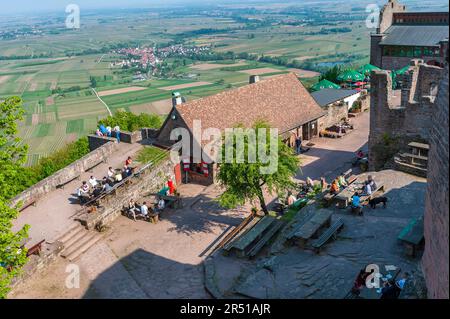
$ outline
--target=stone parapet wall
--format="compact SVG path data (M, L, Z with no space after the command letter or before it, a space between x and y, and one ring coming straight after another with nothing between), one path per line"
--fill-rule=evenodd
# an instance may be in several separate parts
M159 130L158 129L148 128L143 128L142 127L141 132L142 139L152 139L157 138L158 134L159 134Z
M425 248L422 263L422 267L427 286L428 294L428 298L449 298L449 170L449 111L448 68L439 89L439 93L436 102L436 107L432 121L432 128L430 134L430 146L428 166L427 189L425 204L424 224Z
M175 184L174 166L171 160L167 160L154 167L153 166L149 167L137 176L132 177L124 184L99 200L99 205L100 209L95 212L87 213L85 217L81 217L80 220L88 229L93 229L98 222L106 225L110 223L120 215L123 207L132 199L138 200L142 203L140 199L146 194L152 192L156 193L165 186L168 180L172 180ZM149 198L147 202L151 202Z
M385 154L380 154L379 145L386 142L386 139L397 141L400 145L390 145L391 150L392 148L402 149L406 146L405 142L409 142L415 140L424 142L428 141L432 124L431 118L435 110L435 98L432 94L436 94L434 88L443 76L443 69L433 66L425 65L422 61L414 60L411 63L411 68L408 74L403 77L402 90L394 93L390 73L386 71L376 71L372 73L371 80L370 111L369 156L369 170L376 170L382 169L385 161ZM393 97L397 94L397 98Z
M99 147L85 156L41 181L24 191L11 200L11 205L15 206L21 202L24 207L36 201L41 197L59 187L64 185L77 178L83 173L101 163L111 156L117 149L117 143L108 142Z
M91 152L106 144L110 142L115 143L117 142L115 138L110 137L102 137L95 135L88 135L87 138L88 138L89 148Z

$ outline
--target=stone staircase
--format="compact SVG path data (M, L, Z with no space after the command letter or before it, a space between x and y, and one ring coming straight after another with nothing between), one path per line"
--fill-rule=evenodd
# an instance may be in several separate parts
M62 250L60 255L64 258L70 261L73 261L99 241L102 237L101 234L95 231L89 231L79 223L75 223L66 233L56 240L64 244L64 249Z

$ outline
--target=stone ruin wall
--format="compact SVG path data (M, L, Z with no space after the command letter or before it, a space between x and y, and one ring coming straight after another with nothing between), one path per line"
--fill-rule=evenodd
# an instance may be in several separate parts
M170 159L158 164L158 165L149 167L138 176L133 177L126 183L101 199L99 201L100 208L96 212L88 213L83 217L80 218L81 223L85 225L88 229L93 229L97 223L101 222L103 225L107 225L116 219L121 213L122 209L132 198L141 203L144 195L151 192L156 193L165 186L168 180L172 180L175 183L174 165ZM146 198L147 202L150 202L150 198Z
M439 89L439 93L436 102L435 112L432 118L432 128L430 132L430 147L428 167L427 186L424 221L425 248L422 263L422 268L426 282L429 298L449 298L449 170L449 113L448 68L447 66L446 73Z
M371 82L370 113L369 154L369 169L374 170L382 169L386 163L386 158L401 150L407 150L407 144L412 141L428 142L432 125L431 121L432 115L435 111L435 95L437 91L437 86L443 75L443 69L438 67L426 65L421 60L412 60L410 70L403 78L401 93L397 90L394 94L401 95L400 102L396 104L392 87L392 80L388 71L376 71L372 73ZM385 142L386 137L395 140L387 148L381 148L385 153L379 149Z

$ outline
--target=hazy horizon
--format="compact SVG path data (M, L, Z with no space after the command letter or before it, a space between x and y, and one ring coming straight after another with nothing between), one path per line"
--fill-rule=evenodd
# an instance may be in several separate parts
M238 3L241 4L253 4L269 2L278 3L283 3L300 4L305 5L305 2L313 3L324 2L324 3L334 1L332 0L308 0L304 1L294 0L278 0L273 1L269 0L183 0L95 0L97 1L87 0L18 0L14 2L3 3L0 15L11 14L20 14L50 12L65 11L66 6L70 4L75 4L79 5L81 10L116 9L125 9L163 7L173 5L228 4ZM430 0L426 1L408 0L399 0L408 6L409 5L419 4L421 6L428 2L446 4L448 9L448 4L447 0ZM387 0L360 0L361 4L367 3L368 4L375 3L382 4L387 2Z

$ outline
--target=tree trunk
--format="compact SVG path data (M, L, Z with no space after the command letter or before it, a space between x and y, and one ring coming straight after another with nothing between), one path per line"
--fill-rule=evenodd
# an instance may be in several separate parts
M261 208L265 214L268 214L268 211L265 201L262 190L261 189L259 193L258 191L258 196L260 203Z

